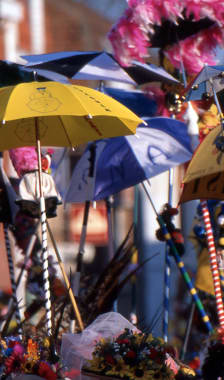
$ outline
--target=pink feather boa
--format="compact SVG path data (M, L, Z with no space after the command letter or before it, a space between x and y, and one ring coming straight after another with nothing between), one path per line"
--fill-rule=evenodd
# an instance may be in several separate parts
M128 66L134 58L143 62L150 54L150 37L154 32L153 25L161 25L164 19L177 23L179 18L183 16L183 10L187 17L193 16L194 22L206 17L215 22L215 27L204 30L182 41L177 45L167 48L166 54L175 67L179 69L182 60L185 68L189 75L197 73L203 67L204 63L211 64L215 64L214 57L214 50L219 46L224 47L224 0L141 0L128 0L128 6L123 15L112 28L108 35L114 51L115 56L121 64Z

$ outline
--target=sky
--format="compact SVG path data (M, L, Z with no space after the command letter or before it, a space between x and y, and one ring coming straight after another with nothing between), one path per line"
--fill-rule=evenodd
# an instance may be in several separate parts
M127 4L126 0L102 0L98 1L94 0L74 0L72 1L83 3L96 10L107 18L114 22L115 21L122 15L124 10L127 6Z

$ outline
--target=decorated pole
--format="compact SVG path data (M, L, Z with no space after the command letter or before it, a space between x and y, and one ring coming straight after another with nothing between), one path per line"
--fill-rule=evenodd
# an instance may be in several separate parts
M163 219L157 212L151 198L149 193L144 183L142 183L142 185L149 200L157 217L157 220L163 232L164 237L167 243L170 247L172 251L173 256L187 286L191 294L201 316L207 328L208 332L212 332L214 330L213 329L208 316L205 311L197 292L193 285L189 275L185 268L184 262L181 259L174 243L170 234L167 229L166 225L163 220Z
M12 292L12 296L13 304L15 312L15 317L18 328L18 332L21 337L22 335L22 331L20 326L21 324L21 318L19 310L17 297L16 292L16 286L14 270L14 265L12 256L11 251L11 247L9 238L8 233L8 227L7 223L4 223L3 225L5 241L6 248L8 261L9 272L11 284Z
M42 185L42 171L41 156L40 141L38 123L38 118L35 118L36 140L37 149L38 163L39 186L40 202L40 217L42 237L42 255L43 277L43 282L45 302L46 313L46 317L47 333L50 338L52 335L52 319L51 304L50 283L49 279L48 258L48 253L47 230L47 225L46 208Z
M218 318L220 326L224 328L224 310L222 297L221 284L218 265L217 260L216 250L210 218L209 212L206 200L201 200L200 204L201 204L202 213L205 226L209 257L210 261L210 266L212 274L214 288L216 303Z

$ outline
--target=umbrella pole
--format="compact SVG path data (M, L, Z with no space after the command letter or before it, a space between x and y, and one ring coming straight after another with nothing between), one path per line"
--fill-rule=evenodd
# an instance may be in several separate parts
M73 277L73 286L74 292L78 297L79 292L80 280L83 270L83 262L84 248L86 239L87 229L88 220L90 208L90 204L91 204L90 200L86 200L85 203L85 207L84 211L82 228L80 240L79 249L77 259L77 266L76 271ZM92 178L94 177L95 166L96 162L96 146L95 142L93 142L90 147L90 152L89 163L90 161L88 172L89 170L89 177Z
M208 332L212 332L214 330L213 329L208 316L205 312L203 305L198 295L197 291L194 287L191 280L189 275L185 268L184 262L181 259L172 239L167 229L162 217L158 214L153 203L150 195L144 183L142 183L143 188L148 198L157 217L157 220L159 224L163 231L164 236L171 249L177 265L178 266L188 288L191 294L200 314L207 328Z
M84 327L81 317L75 298L72 290L70 284L69 280L65 271L64 265L57 247L56 243L49 225L48 220L47 222L47 226L50 237L55 251L60 268L66 285L69 295L73 308L79 324L81 331L83 331Z
M107 212L108 230L108 245L109 261L112 260L112 259L114 255L114 251L113 236L114 236L113 231L112 213L112 199L113 198L109 197L105 199L106 208Z
M189 340L191 330L192 326L193 319L195 310L195 303L192 301L189 318L188 319L186 328L185 333L183 345L181 352L180 358L181 360L185 360L185 356L187 351L187 348Z
M48 261L48 257L47 234L46 213L46 209L45 200L43 195L42 182L42 174L41 153L39 133L38 122L38 118L35 118L36 142L37 151L38 159L38 168L39 182L40 204L40 217L42 237L42 251L43 273L43 282L45 298L46 315L47 331L48 336L51 337L52 335L52 316L51 308L50 285L49 276Z
M38 221L35 227L35 230L31 237L27 248L25 253L24 262L22 266L21 270L18 277L16 281L16 287L18 287L20 283L21 279L23 275L23 273L26 268L27 263L31 256L32 252L33 249L37 239L37 230L39 226L40 222L41 221Z
M80 281L80 280L83 270L83 262L84 248L86 239L87 229L88 220L90 207L90 201L86 201L84 211L82 228L80 240L78 253L77 258L77 267L73 277L73 285L74 293L77 297L79 293Z
M217 259L215 244L212 229L209 212L206 200L201 200L200 202L202 210L203 218L205 226L207 242L210 262L210 266L212 274L213 280L214 289L218 316L220 327L224 328L224 310L222 296L221 286L218 266Z
M165 262L164 283L164 306L163 327L163 337L165 342L168 342L168 338L169 318L170 294L171 276L171 262L170 257L169 246L166 242L165 251ZM171 204L172 202L173 179L173 171L172 167L169 171L169 184L168 203Z
M210 81L212 88L213 95L214 97L215 103L217 107L220 118L222 118L222 112L219 100L218 99L216 92L214 88L214 86L212 78L211 77Z

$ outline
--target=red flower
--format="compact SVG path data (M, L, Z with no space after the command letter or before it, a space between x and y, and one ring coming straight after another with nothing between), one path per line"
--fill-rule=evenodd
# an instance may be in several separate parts
M118 339L116 342L121 345L122 344L130 344L130 341L127 339Z
M105 359L107 363L112 365L115 364L115 360L112 355L108 354L106 354L105 357Z
M200 368L200 359L199 357L195 357L189 364L190 367L194 370L196 370Z
M150 352L149 355L150 359L154 360L154 359L158 357L158 351L156 349L152 348L150 348Z
M159 364L161 364L163 360L162 359L162 353L157 351L156 349L152 348L150 348L150 351L149 358Z
M6 373L8 374L12 372L16 372L20 369L21 365L21 364L24 361L21 353L19 352L14 351L10 356L6 358L5 363Z
M46 362L40 362L38 370L38 375L42 377L47 380L55 380L57 379L57 375Z
M137 356L136 355L135 351L131 350L127 352L126 357L129 358L133 359Z

